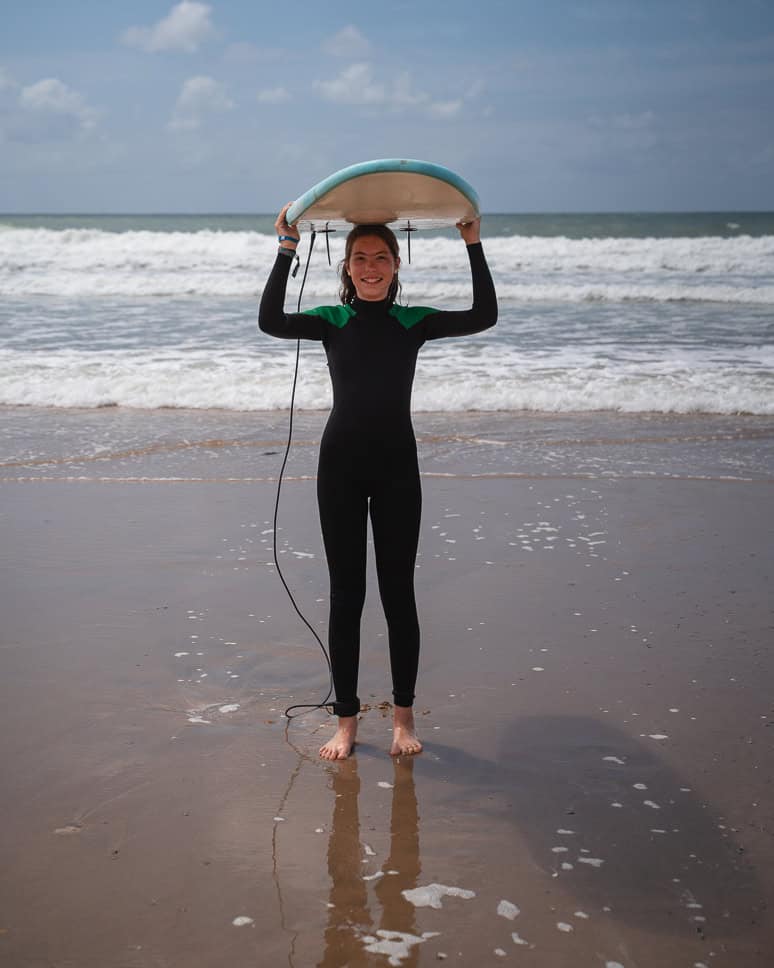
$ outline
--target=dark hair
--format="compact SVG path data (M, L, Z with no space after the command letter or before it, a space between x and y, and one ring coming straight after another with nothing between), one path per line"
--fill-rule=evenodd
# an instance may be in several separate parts
M395 260L399 260L399 245L396 236L385 224L361 224L355 226L349 233L346 239L344 260L340 265L340 285L339 294L342 304L346 305L351 304L357 295L354 284L346 268L350 258L354 244L358 239L368 236L377 237L386 244ZM386 297L390 304L394 303L401 293L401 285L396 272L391 283Z

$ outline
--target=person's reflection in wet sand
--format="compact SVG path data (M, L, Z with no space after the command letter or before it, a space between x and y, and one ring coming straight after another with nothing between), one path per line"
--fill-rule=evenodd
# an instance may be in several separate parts
M353 758L337 763L333 777L334 806L328 852L328 869L331 880L328 922L325 933L325 951L317 968L339 968L343 965L372 964L364 945L371 932L374 921L369 906L368 890L369 882L364 879L364 847L361 841L358 800L360 782L357 770L357 758ZM393 937L392 932L415 936L415 907L402 896L402 891L415 888L420 871L418 822L419 818L413 775L414 762L411 757L398 757L393 761L394 779L392 794L390 851L376 880L375 892L382 908L377 944L401 943ZM400 953L401 965L416 966L418 954L416 947L410 946Z
M384 876L377 881L375 892L382 907L381 928L386 931L397 931L416 936L416 910L413 904L406 900L401 891L415 889L421 869L419 853L419 818L413 773L415 760L409 755L394 760L394 784L392 794L390 852L383 866ZM419 948L413 945L402 965L415 966L418 962Z
M329 916L325 936L325 952L319 968L335 968L352 962L362 950L357 932L372 926L372 921L368 905L367 883L363 879L358 801L360 786L356 757L337 763L333 776L334 806L327 858L331 883L329 897Z

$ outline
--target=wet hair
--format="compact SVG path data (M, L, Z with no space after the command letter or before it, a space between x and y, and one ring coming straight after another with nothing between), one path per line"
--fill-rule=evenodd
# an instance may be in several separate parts
M378 238L386 244L396 262L399 258L399 246L397 238L389 228L382 224L361 224L354 227L347 236L345 247L345 257L339 268L340 276L340 285L339 294L342 304L347 305L352 303L357 295L354 284L346 268L350 258L354 244L361 238L368 236ZM390 304L395 303L402 291L397 271L390 285L386 298Z

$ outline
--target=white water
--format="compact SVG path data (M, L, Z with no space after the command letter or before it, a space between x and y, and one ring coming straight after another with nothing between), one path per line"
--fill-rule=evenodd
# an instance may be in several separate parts
M510 410L573 411L598 410L772 414L774 405L774 237L594 238L498 236L484 241L501 305L497 328L474 337L430 343L420 353L413 403L421 411ZM296 344L266 337L256 329L257 305L276 248L273 237L248 231L103 231L98 229L0 228L0 404L75 407L281 409L288 406ZM457 239L419 238L412 241L412 264L402 266L403 301L443 308L470 305L470 280L464 248ZM324 355L319 346L304 343L297 403L304 409L326 409L331 401ZM341 255L342 239L333 239L331 268L321 243L314 257L303 300L306 307L337 301L335 267ZM301 275L290 283L287 307L294 308Z
M486 248L501 299L528 302L570 302L640 300L661 302L685 300L774 305L774 237L634 239L572 239L510 236L487 240ZM200 231L196 232L107 232L94 229L0 229L0 296L216 296L241 297L257 295L276 251L273 237L251 232ZM415 304L467 297L469 289L464 252L458 240L420 238L412 242L412 265L404 264L403 277ZM321 243L307 286L306 296L331 301L333 272L328 269ZM338 263L344 250L341 239L331 242L332 260Z

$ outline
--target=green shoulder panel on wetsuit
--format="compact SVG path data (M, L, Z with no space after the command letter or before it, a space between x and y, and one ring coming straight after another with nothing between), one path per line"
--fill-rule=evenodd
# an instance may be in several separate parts
M302 311L304 315L311 315L323 318L328 322L338 328L343 328L351 317L355 315L355 311L351 306L340 305L336 306L324 306Z
M398 320L404 328L408 330L419 323L427 316L436 313L438 310L426 307L409 307L393 305L389 311L389 314Z

